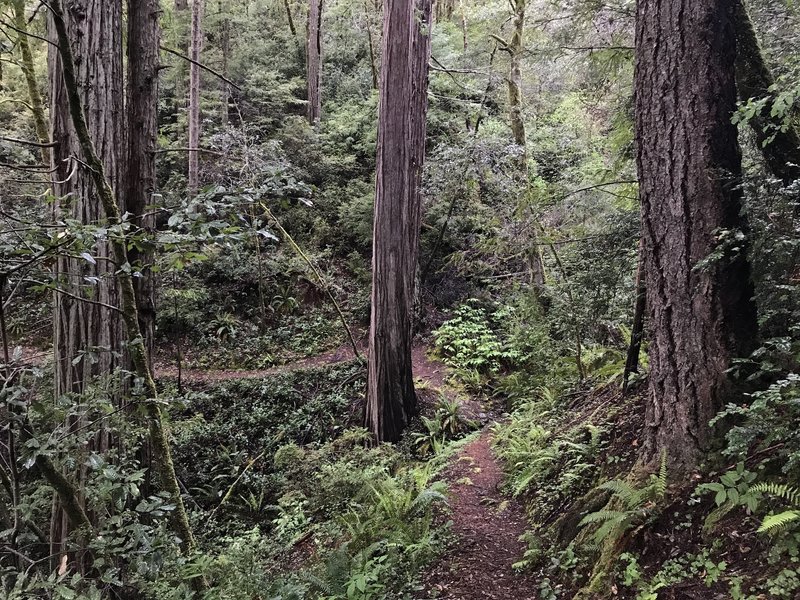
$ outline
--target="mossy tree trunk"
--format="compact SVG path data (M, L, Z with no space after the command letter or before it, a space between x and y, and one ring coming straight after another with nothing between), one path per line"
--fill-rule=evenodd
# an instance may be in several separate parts
M39 83L36 76L34 63L27 32L27 21L25 13L25 0L13 0L14 24L19 33L17 44L20 54L20 65L24 75L28 92L35 129L39 143L43 145L40 150L43 165L49 166L51 162L51 154L49 145L50 139L50 131L44 103L39 87Z
M188 108L189 117L188 122L188 192L190 197L194 197L199 189L199 168L201 125L200 115L201 87L201 69L198 64L201 60L204 35L202 29L204 6L204 0L192 0L190 47L189 55L192 61L190 68Z

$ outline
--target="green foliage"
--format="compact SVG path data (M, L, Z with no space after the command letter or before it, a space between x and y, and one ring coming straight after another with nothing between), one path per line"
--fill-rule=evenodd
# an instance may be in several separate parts
M791 524L800 521L800 488L786 484L772 483L762 483L754 486L753 491L765 494L786 500L792 508L788 509L776 514L771 514L765 517L759 529L759 533L769 533L776 534L785 531Z
M719 543L712 549L704 549L697 554L688 554L667 560L650 578L646 577L635 555L628 553L622 553L620 564L624 566L621 579L625 586L634 589L636 594L636 600L659 600L662 591L682 582L696 578L701 580L708 589L721 580L729 565L726 561L714 559L712 555L718 552Z
M447 441L458 439L470 430L475 428L476 424L462 415L461 403L456 399L449 399L442 394L437 405L433 418L422 416L421 419L426 431L413 434L412 443L417 453L423 456L430 454L438 454Z
M727 445L724 452L728 456L742 461L751 453L771 449L761 457L762 462L779 466L786 475L793 479L800 477L800 433L794 425L800 417L800 375L791 373L763 390L750 394L750 404L730 404L713 420L712 424L731 421L733 425L726 434Z
M503 360L510 358L497 336L492 330L485 310L476 306L477 301L473 300L455 310L452 317L433 333L437 351L442 355L445 363L457 369L472 370L485 374L497 372Z
M495 427L494 445L498 458L502 460L506 476L506 485L513 496L530 496L529 505L534 519L545 519L552 508L577 497L589 488L598 472L598 458L603 445L603 430L589 423L557 433L537 423L545 423L551 410L556 408L557 399L552 390L544 388L539 390L539 401L525 403L513 412L508 422Z
M600 485L598 489L610 491L613 496L608 508L588 514L580 522L581 528L591 525L594 529L592 537L594 545L598 546L610 539L617 540L634 528L642 526L651 518L658 502L664 499L668 482L667 478L666 455L662 455L661 465L658 473L650 475L648 481L641 486L637 486L627 481L621 480L608 481Z
M739 462L734 471L729 471L720 477L719 482L705 483L697 486L694 493L713 493L716 507L706 518L704 529L709 530L721 519L733 509L740 506L745 507L749 513L754 513L758 508L763 493L758 485L753 485L758 475L746 469L744 462Z

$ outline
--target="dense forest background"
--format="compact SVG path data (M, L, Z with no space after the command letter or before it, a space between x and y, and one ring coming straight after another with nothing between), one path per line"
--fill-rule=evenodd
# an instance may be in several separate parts
M800 10L792 0L508 0L224 0L0 0L0 371L0 595L4 598L139 598L166 599L581 598L797 598L800 593L800 224L800 139L796 132L800 74Z

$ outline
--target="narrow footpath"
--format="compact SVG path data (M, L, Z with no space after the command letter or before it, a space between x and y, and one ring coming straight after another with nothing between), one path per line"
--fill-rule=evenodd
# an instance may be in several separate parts
M502 479L502 471L490 447L491 429L484 429L480 436L464 448L443 474L449 484L452 528L457 540L423 578L424 592L418 597L424 599L470 600L474 599L535 600L539 598L537 588L531 576L514 572L512 565L521 559L526 548L519 538L526 531L526 517L519 503L502 495L499 490Z

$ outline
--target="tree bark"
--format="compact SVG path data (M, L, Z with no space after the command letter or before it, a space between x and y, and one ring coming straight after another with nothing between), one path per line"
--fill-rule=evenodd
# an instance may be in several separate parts
M306 53L307 61L307 117L310 124L314 125L318 124L321 114L321 30L323 6L323 0L309 0L309 10L307 28Z
M173 520L185 548L193 550L195 543L171 457L171 450L158 399L157 391L139 324L133 278L129 270L121 269L115 274L120 290L120 313L124 322L127 335L126 340L130 353L134 373L141 380L145 396L143 402L146 413L153 452L162 487L169 495L174 505ZM110 227L117 227L123 223L120 210L104 164L96 150L87 118L70 38L69 21L61 6L60 0L50 0L49 4L52 16L51 23L56 35L57 51L59 56L58 65L63 76L63 89L78 148L78 154L87 165L96 193L93 199L100 208ZM128 241L123 229L119 228L120 233L110 241L114 261L119 265L129 265L127 249ZM81 63L91 62L82 59Z
M228 80L230 76L229 67L229 59L231 52L231 20L227 14L222 20L221 29L222 74ZM222 81L220 90L221 110L221 121L224 127L228 125L229 117L229 102L231 93L231 89L227 82ZM222 14L225 9L221 1L219 4L219 13Z
M510 55L510 70L508 81L509 114L510 124L515 144L521 148L520 162L527 164L526 136L522 110L523 97L521 80L521 61L524 48L523 44L526 0L513 0L512 4L514 11L513 33L507 48Z
M189 114L188 129L188 144L190 149L196 149L200 147L201 126L200 115L201 70L197 63L200 63L203 44L203 36L202 25L204 6L204 0L192 0L192 7L190 50L190 59L195 62L190 63L190 76L188 110ZM199 151L191 150L188 157L188 192L190 197L194 197L199 189Z
M129 358L123 344L123 323L118 313L105 307L119 305L120 293L116 283L114 258L108 241L100 241L87 252L93 258L59 256L54 267L54 278L58 287L55 293L53 322L55 364L54 369L55 395L82 394L101 377L109 377L119 368L129 369ZM122 47L122 0L103 2L75 0L63 17L71 52L83 58L74 73L78 92L87 109L87 126L109 180L117 187L122 180L123 150L125 146ZM53 190L59 201L54 206L55 220L74 219L89 226L101 223L105 215L98 201L98 193L90 168L83 163L76 164L76 158L81 156L80 143L70 115L61 54L51 44L48 57L50 85L52 140L58 144L52 148ZM61 553L69 528L69 516L62 508L68 505L54 506L51 536L52 554ZM93 447L101 452L109 446L105 434L100 434ZM47 25L52 41L58 43L52 17ZM116 402L122 403L121 393L117 391ZM122 200L115 194L114 201L118 205Z
M774 88L775 80L764 58L757 36L743 0L734 0L737 47L736 72L739 98L743 103L768 97L768 101L760 113L750 119L750 124L769 171L787 185L800 178L800 137L792 124L783 130L784 121L779 117L772 117L771 112L775 97Z
M397 441L410 419L417 411L411 360L413 304L421 218L420 181L425 151L428 69L430 42L431 0L387 0L384 8L375 207L374 211L372 295L366 418L366 425L377 441Z
M720 234L723 229L747 233L737 184L742 171L736 129L730 118L737 105L734 66L736 50L732 0L640 0L637 11L636 115L637 149L643 222L645 283L648 294L650 341L650 374L642 461L652 463L665 451L672 473L683 474L695 468L712 441L709 421L733 389L726 372L733 357L747 353L757 334L756 314L745 238L726 245ZM715 251L722 257L708 260Z
M155 304L155 279L151 267L155 257L153 247L152 233L155 227L155 215L152 209L157 186L155 156L158 132L158 104L160 60L159 51L161 34L159 22L160 9L159 0L128 0L128 92L127 115L128 130L126 210L135 216L140 235L144 234L141 244L131 247L128 259L141 276L136 278L135 285L140 327L143 332L151 369L154 345L156 309Z

